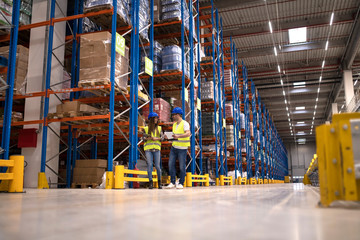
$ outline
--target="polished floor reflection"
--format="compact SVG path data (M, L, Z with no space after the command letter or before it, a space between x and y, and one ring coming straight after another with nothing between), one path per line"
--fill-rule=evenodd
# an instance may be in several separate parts
M180 239L184 240L195 239L218 239L222 240L235 239L285 239L289 240L328 239L360 239L360 211L356 210L334 209L323 209L316 207L319 197L318 188L305 187L301 184L276 184L270 185L240 186L200 188L189 188L182 190L98 190L94 189L58 190L39 190L27 189L27 194L0 194L0 239L38 239L59 239L63 240L74 239L147 239Z

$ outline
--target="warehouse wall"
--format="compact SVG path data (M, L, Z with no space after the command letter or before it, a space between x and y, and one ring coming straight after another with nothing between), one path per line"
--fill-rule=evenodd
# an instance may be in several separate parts
M315 142L307 142L306 144L302 145L292 143L290 144L286 144L286 148L288 152L289 166L292 170L292 176L303 176L311 161L313 157L313 156L316 152L316 146Z
M44 68L45 31L45 27L31 29L29 49L29 58L26 93L42 91L43 80L45 75ZM38 172L40 172L41 160L42 128L39 128L40 132L37 136L37 148L23 148L22 153L27 163L24 173L24 186L31 188L37 187L38 182ZM24 121L40 119L40 114L41 98L27 98L25 104ZM48 11L47 0L33 0L32 23L35 23L46 20ZM47 151L47 160L59 153L59 139L49 128L48 132ZM56 48L65 42L66 22L55 24L53 47ZM63 81L63 68L53 55L52 60L51 85ZM58 183L58 177L53 172L46 168L46 175L49 183ZM50 102L49 112L54 112L59 102L55 95L51 95ZM64 57L64 45L53 51L57 58L63 63ZM58 163L59 159L58 156L47 163L56 173L58 170ZM57 1L63 12L67 13L67 1ZM54 131L58 134L60 133L60 123L50 124ZM56 9L55 17L64 17L57 6ZM34 128L38 129L40 125L28 125L23 128ZM62 87L59 85L52 88L55 90Z

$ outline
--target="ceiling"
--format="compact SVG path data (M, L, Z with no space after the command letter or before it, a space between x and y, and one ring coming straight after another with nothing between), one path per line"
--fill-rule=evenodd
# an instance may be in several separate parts
M292 142L299 138L305 138L309 141L314 141L314 131L310 134L317 96L319 98L315 115L314 128L330 119L332 102L337 102L340 109L344 102L344 95L342 83L342 70L353 69L354 79L358 78L360 70L360 23L358 13L360 5L360 0L221 0L213 0L223 21L223 35L226 42L231 36L237 47L239 59L247 66L249 78L253 80L259 91L262 100L271 114L278 131L284 142ZM302 44L294 45L289 44L288 29L307 27L307 42ZM291 122L295 134L291 135L283 93L284 89ZM294 88L293 82L305 82L307 86L300 88ZM210 0L202 0L201 5L209 5ZM333 25L329 25L332 12L334 12ZM305 110L295 111L298 106L305 106ZM269 21L272 23L273 33L270 32ZM328 50L324 51L327 40L329 41ZM319 95L318 96L319 80L322 75ZM296 135L300 131L304 131L305 135ZM277 49L278 57L274 52L274 45ZM322 63L325 58L325 65L322 69ZM281 69L281 75L278 71L279 64ZM304 122L304 124L297 124L297 122ZM281 78L283 82L283 87L280 82Z

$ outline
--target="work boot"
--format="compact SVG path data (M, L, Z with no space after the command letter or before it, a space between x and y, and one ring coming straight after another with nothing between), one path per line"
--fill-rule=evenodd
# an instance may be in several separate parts
M149 189L153 189L153 180L150 180L149 183Z
M161 180L158 180L158 189L162 189Z

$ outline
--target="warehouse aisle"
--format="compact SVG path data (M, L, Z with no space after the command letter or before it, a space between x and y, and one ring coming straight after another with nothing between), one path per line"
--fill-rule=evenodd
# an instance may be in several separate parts
M0 194L0 239L116 239L208 239L288 239L342 239L346 233L346 240L357 239L360 234L360 211L353 211L338 209L320 209L316 207L319 198L317 188L305 187L301 184L279 184L273 185L238 186L226 187L195 188L180 190L96 190L92 189L76 190L36 190L28 189L26 194Z

